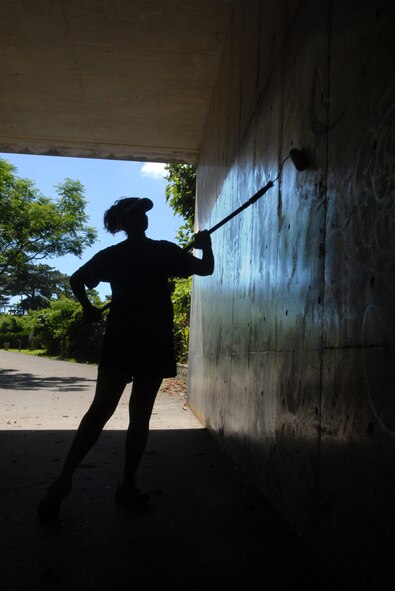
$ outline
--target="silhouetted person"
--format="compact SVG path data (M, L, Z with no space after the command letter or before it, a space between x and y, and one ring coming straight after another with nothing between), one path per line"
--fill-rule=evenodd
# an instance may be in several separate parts
M146 212L154 206L150 199L124 198L115 203L104 215L104 225L110 233L123 231L128 235L125 241L101 251L72 275L70 283L75 296L82 305L85 321L94 322L101 318L101 311L91 304L86 293L86 287L94 289L101 281L111 283L112 303L108 317L99 365L95 395L92 404L82 420L67 456L60 476L50 487L45 497L39 504L38 513L41 518L57 518L62 500L71 492L73 474L85 456L97 440L104 426L114 412L127 383L133 382L129 406L129 425L126 438L123 479L118 486L115 497L118 503L129 506L142 505L150 498L138 489L135 477L147 440L150 419L155 399L163 378L176 376L176 365L173 337L173 312L168 283L169 276L185 277L195 274L205 276L213 273L215 265L208 231L196 233L194 246L204 252L201 260L171 242L151 240L144 235L149 223Z

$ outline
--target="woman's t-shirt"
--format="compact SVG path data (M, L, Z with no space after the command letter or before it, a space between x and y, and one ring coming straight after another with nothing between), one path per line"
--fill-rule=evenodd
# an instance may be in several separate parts
M112 291L112 303L107 322L106 337L136 348L144 349L150 346L173 342L173 314L168 281L168 277L188 277L194 273L196 258L171 242L153 240L145 238L139 241L127 240L100 251L88 262L80 268L85 285L89 288L94 288L101 282L110 282Z

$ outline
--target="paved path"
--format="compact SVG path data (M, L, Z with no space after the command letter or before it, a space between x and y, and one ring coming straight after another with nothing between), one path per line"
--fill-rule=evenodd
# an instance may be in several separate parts
M94 395L97 369L94 365L65 362L0 350L0 371L1 405L0 428L14 430L46 430L50 429L73 430L77 428L82 416L87 409ZM165 380L157 398L150 425L150 429L161 429L172 428L191 429L202 428L198 420L185 405L185 388L175 380ZM116 412L106 426L106 430L126 429L128 422L128 401L131 390L126 388Z
M95 447L77 472L73 492L64 503L61 524L54 528L45 527L37 521L35 512L37 504L48 484L58 471L79 420L93 396L96 369L92 366L56 361L0 351L0 414L1 483L0 487L1 567L0 578L2 589L9 591L34 591L51 586L62 590L111 591L172 591L217 590L238 588L249 591L336 590L336 586L296 537L267 505L262 497L184 405L184 390L176 381L166 381L156 403L151 424L152 429L140 471L141 486L152 493L152 508L146 513L123 513L113 504L113 496L122 466L122 449L127 416L127 394L123 396L119 408Z

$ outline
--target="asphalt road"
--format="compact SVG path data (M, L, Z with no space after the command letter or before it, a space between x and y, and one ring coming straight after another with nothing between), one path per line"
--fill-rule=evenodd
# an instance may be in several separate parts
M58 471L82 414L88 407L94 391L96 367L32 357L0 350L0 405L1 470L0 505L1 545L0 578L2 589L9 591L35 591L49 586L65 590L108 591L183 590L239 588L252 591L335 590L338 586L287 526L268 506L262 496L185 406L184 387L175 380L166 381L154 409L149 440L140 470L140 485L152 495L151 509L145 512L123 512L112 502L122 465L122 450L127 420L127 392L123 395L118 409L95 446L77 472L73 491L63 504L61 522L55 527L44 526L36 519L36 507L46 488Z

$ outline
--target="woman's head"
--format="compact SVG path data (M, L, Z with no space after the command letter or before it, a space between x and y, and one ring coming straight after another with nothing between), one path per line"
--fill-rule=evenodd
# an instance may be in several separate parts
M144 233L148 226L148 219L145 213L153 208L153 202L148 198L126 197L116 201L113 206L108 209L104 215L104 226L110 233L114 234L122 230L126 232L130 236L134 234L137 235Z

